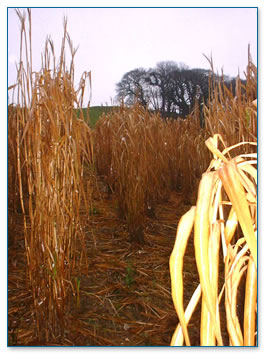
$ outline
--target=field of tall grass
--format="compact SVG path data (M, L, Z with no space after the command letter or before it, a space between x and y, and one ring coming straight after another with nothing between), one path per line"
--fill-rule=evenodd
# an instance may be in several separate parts
M73 296L80 307L80 278L82 274L90 275L91 258L87 242L94 240L94 250L97 250L96 239L87 233L94 231L95 221L91 216L96 213L94 198L98 189L97 182L102 181L117 204L116 215L126 228L131 247L150 247L152 244L146 230L147 218L157 220L155 212L158 205L167 206L171 193L175 192L182 196L182 203L193 207L178 221L176 240L171 248L170 272L173 303L179 322L170 345L190 345L189 321L201 297L200 345L224 345L219 316L225 313L227 325L226 333L230 345L256 345L257 259L257 173L256 169L257 115L257 70L249 54L245 85L237 78L235 91L213 77L209 78L210 93L208 103L204 104L203 113L205 127L201 125L200 115L198 107L184 120L162 119L158 113L151 113L137 103L130 108L123 105L100 117L93 129L88 126L82 109L84 88L90 80L90 72L83 73L78 90L74 88L74 59L76 52L68 33L66 19L59 60L56 56L52 39L46 41L42 57L42 67L39 72L32 72L31 13L29 9L27 15L17 11L21 26L21 56L17 74L17 84L8 88L15 103L8 105L8 221L9 245L16 248L20 245L15 227L19 217L23 218L23 237L26 260L26 284L32 300L29 308L34 324L26 342L42 344L65 345L68 328L65 316ZM196 267L199 277L198 286L185 309L183 297L189 283L183 280L183 263L186 259L186 246L194 234ZM237 306L243 304L243 315L237 313ZM68 66L65 53L68 49L71 59ZM244 296L239 295L240 288L244 286ZM10 250L10 262L16 260ZM9 313L17 310L11 305ZM127 269L127 274L132 276L132 270ZM16 300L16 295L12 295L12 302Z
M159 114L151 114L144 108L137 104L132 108L121 107L120 110L107 115L103 115L97 123L95 130L95 153L97 158L96 163L98 173L104 177L111 190L115 192L118 198L120 212L126 219L133 240L142 241L145 215L151 215L157 202L166 201L171 190L182 190L185 196L195 188L195 184L200 175L208 165L208 153L200 159L200 153L204 152L204 141L199 140L206 135L201 128L199 120L192 116L186 121L175 121L167 120L163 121ZM193 153L197 153L198 159L194 157Z

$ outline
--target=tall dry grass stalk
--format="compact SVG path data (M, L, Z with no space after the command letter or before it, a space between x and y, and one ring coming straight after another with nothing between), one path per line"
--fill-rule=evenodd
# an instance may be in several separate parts
M159 114L152 114L141 106L137 104L131 108L121 107L118 111L102 116L95 126L95 143L96 163L98 171L105 179L118 198L120 212L126 219L131 236L138 240L142 240L145 215L149 215L153 212L156 202L167 199L170 191L179 187L183 184L184 188L190 188L193 184L193 179L187 181L183 178L186 170L191 172L195 175L199 175L203 169L202 162L198 161L199 165L195 167L192 152L199 152L201 144L199 140L200 124L191 118L186 121L178 121L162 120Z
M243 141L252 142L257 139L257 123L256 108L252 102L257 98L257 67L253 64L249 48L248 49L248 63L245 74L245 81L241 80L239 76L235 79L234 88L230 87L230 88L224 83L223 78L217 82L214 77L210 78L209 85L210 89L209 94L209 99L208 103L204 108L204 118L209 136L213 136L215 133L221 135L226 145L231 147L234 143L238 143ZM251 146L247 145L244 149L247 153L255 149ZM241 153L242 148L235 148L233 155L237 155ZM211 68L213 69L213 64L210 59Z
M57 66L53 41L47 38L42 59L42 69L38 72L32 72L31 24L31 13L28 9L28 16L17 11L21 26L20 62L18 68L16 89L17 93L17 108L10 107L8 121L9 158L10 198L16 197L18 187L21 208L24 218L24 230L29 282L31 287L36 325L36 339L41 345L63 336L65 325L64 315L68 294L73 286L71 273L83 261L87 261L83 224L80 215L81 205L89 205L90 198L84 196L83 181L83 168L85 160L92 162L92 145L90 128L83 121L76 118L73 110L74 106L79 107L82 101L85 81L88 74L84 73L78 91L74 91L74 57L76 52L67 32L67 22L64 20L64 30L59 61ZM71 58L69 70L66 64L65 48L68 43ZM76 248L81 246L83 248L81 253Z
M139 241L143 241L143 230L145 209L152 205L152 201L163 195L162 189L167 179L163 171L159 175L158 170L163 169L160 165L155 165L155 160L160 161L159 151L154 151L155 146L163 147L157 132L161 126L161 119L156 115L152 116L140 106L136 105L134 108L130 109L122 107L119 112L105 116L96 124L96 132L95 149L97 157L97 164L98 170L106 179L112 190L114 190L118 198L119 207L121 215L126 218L129 230L132 236Z
M173 300L180 323L177 327L172 338L171 345L183 345L184 339L186 345L190 345L188 322L201 299L200 345L207 346L223 345L220 320L220 308L222 296L225 295L224 301L230 346L252 346L256 344L257 277L257 186L256 153L242 154L232 158L230 153L237 148L242 148L247 145L256 147L256 142L243 142L230 147L226 147L220 135L215 135L206 141L206 145L213 155L213 159L208 169L203 175L199 186L197 202L180 220L177 230L175 245L170 260L170 268ZM194 239L195 255L200 282L185 310L183 299L184 286L183 277L183 266L185 250L194 226ZM237 312L237 306L243 298L238 293L240 282L245 279L244 312L241 318ZM222 256L223 263L223 272L219 266L219 260ZM220 141L224 147L223 151L219 149ZM223 274L223 285L218 281Z
M16 136L16 107L11 104L8 107L8 231L9 243L13 242L15 238L14 231L15 223L17 219L17 215L21 212L20 205L19 190L17 172L17 159Z

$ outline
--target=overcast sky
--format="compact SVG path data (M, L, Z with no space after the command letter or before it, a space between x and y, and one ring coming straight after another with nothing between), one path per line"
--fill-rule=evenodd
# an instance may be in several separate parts
M257 8L151 8L147 9L103 8L68 8L32 8L32 21L33 69L39 71L41 67L41 55L47 34L53 39L58 59L60 52L60 46L63 33L63 16L68 18L68 31L75 47L79 47L75 59L76 77L76 86L83 71L92 71L92 98L91 105L111 104L111 100L116 96L115 85L122 78L123 74L138 67L150 68L155 66L157 62L170 60L183 63L192 68L209 68L208 62L202 54L212 56L215 68L220 73L222 67L226 75L236 76L239 72L242 78L247 64L248 43L250 43L253 62L257 63ZM13 9L9 9L8 16L8 85L14 84L16 80L16 69L15 64L19 58L19 37L20 33L18 17Z

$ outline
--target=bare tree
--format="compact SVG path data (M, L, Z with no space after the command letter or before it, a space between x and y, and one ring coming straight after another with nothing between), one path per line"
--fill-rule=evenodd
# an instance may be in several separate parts
M229 86L234 85L234 80L226 76L219 77L218 75L214 75L211 71L199 68L191 69L184 64L178 64L172 61L164 61L157 64L155 68L151 68L147 70L140 68L127 72L117 85L117 100L123 99L127 105L131 105L136 102L138 102L152 110L159 111L163 117L186 117L193 109L196 102L202 107L202 103L207 103L209 96L209 85L210 75L213 81L223 80Z

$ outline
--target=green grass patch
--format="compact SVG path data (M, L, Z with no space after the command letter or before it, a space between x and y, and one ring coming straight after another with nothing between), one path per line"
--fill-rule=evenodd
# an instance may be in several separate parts
M94 128L95 125L98 120L103 113L107 113L106 114L110 112L117 107L113 106L92 106L94 107L90 107L88 111L87 108L82 108L82 110L84 117L86 121L90 126L92 128ZM81 117L79 109L75 109L77 117Z

